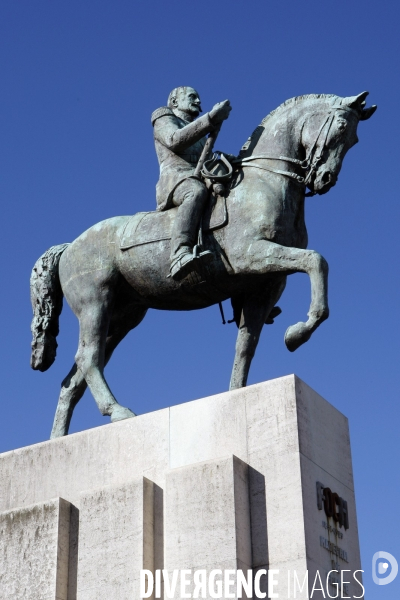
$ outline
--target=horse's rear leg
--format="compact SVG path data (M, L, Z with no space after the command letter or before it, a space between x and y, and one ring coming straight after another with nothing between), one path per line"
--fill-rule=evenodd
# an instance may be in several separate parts
M50 437L52 439L63 436L68 434L71 419L75 407L83 395L87 387L86 382L82 374L77 368L76 364L74 364L71 370L63 381Z
M64 380L63 380L50 439L63 436L68 434L69 427L73 412L77 404L82 397L87 388L87 384L82 373L77 367L76 362ZM105 360L105 366L111 357L113 352L120 342L133 327L129 327L124 331L120 331L109 336L106 341Z
M106 342L110 321L110 312L108 299L100 297L96 301L86 305L79 318L80 324L80 336L78 350L75 359L78 368L81 372L102 414L110 416L112 422L136 416L130 409L120 405L113 395L104 377Z
M286 278L284 278L269 289L269 293L264 295L256 294L246 297L243 305L236 345L235 357L230 384L230 390L246 386L251 363L255 353L263 326L268 316L283 292L286 282Z
M82 397L87 388L87 384L82 373L77 367L76 362L64 380L63 380L51 434L51 439L63 436L68 434L69 427L73 412L77 404ZM105 355L105 366L111 357L114 350L130 330L134 328L144 317L146 310L142 309L134 322L130 324L127 319L120 325L126 325L107 337Z

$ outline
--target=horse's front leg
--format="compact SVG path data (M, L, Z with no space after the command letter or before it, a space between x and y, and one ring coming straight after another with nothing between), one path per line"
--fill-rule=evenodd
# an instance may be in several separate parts
M299 346L308 341L315 330L329 316L328 299L328 265L325 259L318 253L314 251L282 246L266 240L259 240L249 245L247 255L243 254L235 267L235 272L246 272L263 274L277 272L287 275L297 272L304 272L309 275L311 284L311 300L307 322L300 322L288 328L285 335L285 341L287 348L291 351L296 350Z
M246 386L250 367L252 362L263 326L270 313L281 294L285 286L286 279L284 277L281 281L277 281L277 286L271 286L268 295L255 294L246 297L242 309L236 345L235 357L230 384L230 389L237 389Z

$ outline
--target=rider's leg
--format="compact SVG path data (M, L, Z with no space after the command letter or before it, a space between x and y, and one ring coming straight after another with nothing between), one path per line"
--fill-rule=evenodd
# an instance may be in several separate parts
M183 181L176 189L173 196L173 204L179 207L174 223L172 231L171 246L171 260L187 249L192 249L196 242L197 233L201 218L207 199L208 192L206 186L197 179L190 178Z
M311 284L311 301L307 322L300 322L288 328L285 337L285 342L289 350L293 351L308 340L315 329L329 316L328 299L327 295L328 289L328 265L325 259L315 251L282 246L266 240L260 240L250 244L248 254L238 253L237 257L230 257L230 261L236 273L247 272L245 273L263 274L277 272L287 275L297 272L304 272L309 275Z
M173 226L171 238L171 273L173 277L177 275L185 276L191 269L188 264L193 260L192 250L196 243L200 222L208 196L208 192L206 186L198 180L190 178L183 181L176 189L174 193L173 200L174 205L179 207Z

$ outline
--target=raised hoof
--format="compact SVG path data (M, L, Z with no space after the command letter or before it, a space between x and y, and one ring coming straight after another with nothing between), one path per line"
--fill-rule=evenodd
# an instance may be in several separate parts
M110 416L111 418L111 422L115 422L126 419L131 418L137 416L128 408L124 407L120 405L116 405L112 410L112 412Z
M291 326L287 330L285 334L285 344L289 351L293 352L303 344L309 340L312 334L312 330L304 322L300 322L296 324Z

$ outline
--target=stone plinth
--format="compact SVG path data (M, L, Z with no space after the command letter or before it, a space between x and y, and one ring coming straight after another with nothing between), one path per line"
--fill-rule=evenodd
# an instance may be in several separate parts
M20 510L61 496L79 510L79 533L69 545L68 600L102 599L125 600L138 598L136 589L140 569L220 569L228 568L276 569L279 583L274 589L282 599L293 597L293 589L288 590L287 571L296 572L300 583L308 569L311 585L317 569L324 581L331 568L360 570L360 561L348 422L344 416L294 375L202 399L0 455L0 511ZM15 557L15 566L9 565L6 579L0 576L0 598L4 597L1 586L19 578L20 564ZM361 596L361 588L352 579L347 596ZM347 511L349 528L339 527L339 511ZM45 573L49 562L42 553L37 566ZM321 483L319 505L317 501L317 482ZM308 598L304 589L295 597ZM38 594L35 600L53 597ZM10 535L18 535L18 528L12 528ZM30 597L14 595L15 600Z
M71 505L61 498L14 510L3 512L0 516L0 597L5 600L68 600L69 543L70 537Z
M81 524L79 534L79 554L78 587L80 600L131 600L139 597L139 574L141 569L155 570L154 547L162 543L162 537L157 539L155 527L155 484L143 477L137 481L114 488L106 487L100 490L82 494L80 506Z
M165 567L170 573L175 569L205 570L209 572L214 568L246 571L252 567L249 482L248 465L236 457L232 456L225 459L219 459L172 470L167 474L166 489L165 534ZM173 598L180 599L179 589ZM188 591L193 590L193 586L188 586Z

